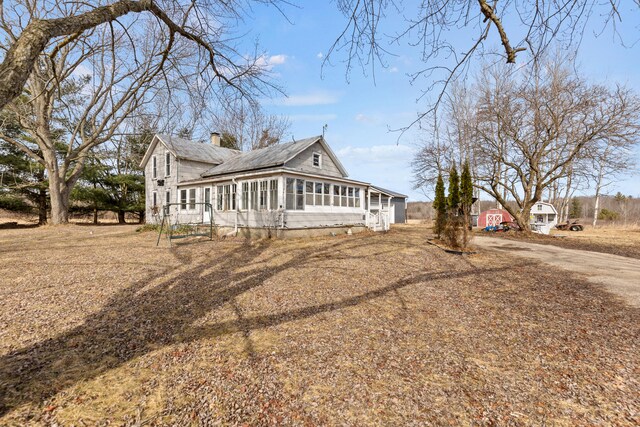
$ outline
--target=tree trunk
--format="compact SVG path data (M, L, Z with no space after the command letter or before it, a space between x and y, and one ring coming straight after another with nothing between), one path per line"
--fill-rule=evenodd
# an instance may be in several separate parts
M38 210L39 218L38 225L45 225L47 222L47 197L46 190L42 188L39 190L38 199Z
M66 224L69 222L69 199L70 193L69 188L66 183L55 174L51 174L49 177L49 189L51 204L51 223L55 225Z
M602 168L601 168L598 174L597 180L596 183L595 202L594 207L593 220L592 224L594 228L596 227L598 216L600 196L600 193L602 185L603 176L604 176Z
M93 224L97 225L98 223L98 211L97 207L94 207L93 212Z
M123 210L118 210L118 223L121 224L126 224L125 215L125 211Z
M141 211L139 211L138 223L140 224L144 224L145 222L145 211L143 210Z
M518 212L514 215L514 219L523 232L528 233L531 231L530 224L530 215L531 207L525 207L522 211Z

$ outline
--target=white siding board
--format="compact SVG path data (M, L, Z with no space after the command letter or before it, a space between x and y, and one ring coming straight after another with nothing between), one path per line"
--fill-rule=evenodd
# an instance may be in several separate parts
M304 150L295 157L287 162L285 166L289 168L308 173L338 177L343 177L341 172L319 142L317 142ZM320 168L313 166L313 153L316 152L321 153L322 157L321 167Z

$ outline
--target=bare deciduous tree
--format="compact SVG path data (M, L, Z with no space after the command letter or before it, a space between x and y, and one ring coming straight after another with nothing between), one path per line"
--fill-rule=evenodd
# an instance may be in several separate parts
M620 13L624 0L599 1L595 0L561 1L557 0L520 0L500 1L478 0L422 0L415 5L401 0L340 0L336 3L348 22L327 53L324 65L344 52L347 78L354 67L359 65L365 70L370 69L374 77L376 65L387 66L396 46L403 44L415 49L415 58L424 64L409 74L412 83L422 82L423 91L421 97L438 87L439 91L431 107L403 130L419 122L438 106L451 83L466 75L473 60L486 57L499 42L502 46L502 59L507 63L515 63L519 52L526 51L528 60L536 61L552 44L575 48L579 43L589 22L599 20L603 28L610 24L617 36L617 25L623 18L633 22L638 18L630 15L640 12L640 2L624 9L624 15ZM406 23L401 30L386 27L388 15L393 22L403 15ZM458 40L469 40L464 45Z
M547 61L525 70L505 70L504 66L485 69L474 87L474 118L467 117L464 123L460 121L460 115L445 116L446 126L453 128L473 124L474 130L463 144L470 149L476 186L493 197L514 217L523 229L529 230L530 210L543 196L550 185L567 177L571 170L579 165L576 160L604 141L614 141L618 144L634 145L639 142L640 120L640 101L634 93L622 87L611 88L586 82L555 62ZM427 143L425 150L431 149Z
M594 187L595 193L594 207L592 224L595 228L597 224L601 196L604 189L614 183L621 175L635 170L636 164L634 160L633 150L634 146L633 142L626 139L613 138L611 139L607 138L599 141L588 149L583 156L584 173Z
M5 37L5 65L19 57L25 38L33 37L34 30L45 44L35 57L22 95L7 106L20 119L20 124L38 145L41 155L5 133L0 135L46 167L51 201L52 224L68 223L69 194L81 174L90 149L107 142L119 132L122 124L143 110L152 100L160 87L173 98L197 103L206 97L225 97L229 92L249 96L266 88L261 85L264 70L259 61L236 53L233 47L222 41L222 25L193 4L185 6L172 2L165 2L166 10L161 10L155 2L119 1L106 8L80 2L68 4L44 0L37 2L15 2L11 11L4 9L0 19L0 29ZM118 20L110 14L121 6L135 11L143 5L154 12L152 16ZM60 38L56 28L60 25L74 31L68 37ZM77 28L88 23L107 22L103 25ZM12 72L0 71L2 78L9 78ZM217 6L221 11L229 9L230 5L222 4ZM42 18L51 16L64 16L60 19ZM42 25L51 30L41 33Z
M258 104L239 99L234 102L224 106L225 107L220 114L216 114L212 120L215 130L221 133L224 141L231 148L246 151L262 148L279 143L284 138L290 127L290 121L285 117L265 113Z
M108 1L94 0L61 4L57 1L41 0L37 1L15 1L8 8L5 3L0 3L0 25L4 42L4 57L0 67L0 108L21 94L27 81L43 52L52 46L55 51L76 40L84 33L105 25L125 28L132 31L129 23L138 19L135 15L146 14L162 27L169 42L165 47L167 54L172 53L178 39L187 40L198 52L192 65L209 79L214 78L242 91L247 78L258 77L261 72L257 54L254 61L238 62L235 50L220 37L224 20L241 20L249 1L238 0L203 2L181 2L174 0L126 0ZM277 4L279 0L255 0L261 3Z

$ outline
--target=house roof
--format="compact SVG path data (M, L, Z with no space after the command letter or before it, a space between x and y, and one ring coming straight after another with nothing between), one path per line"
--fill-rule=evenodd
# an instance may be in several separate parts
M408 196L400 193L395 192L391 190L385 189L381 187L377 186L371 186L371 188L375 191L377 191L393 197L404 198L408 198Z
M162 143L176 158L212 164L219 164L228 160L241 154L241 151L226 148L206 143L195 142L187 139L169 135L156 134L153 139L141 163L144 168L150 157L158 142Z
M157 136L177 158L203 162L206 163L214 163L218 164L226 161L241 154L240 151L214 145L207 143L201 143L178 137L158 134Z
M290 160L317 142L321 143L326 151L343 175L347 176L346 171L330 148L329 148L321 135L287 143L279 144L264 148L242 153L234 157L227 159L223 163L213 167L202 174L201 177L209 177L253 170L257 170L284 166Z

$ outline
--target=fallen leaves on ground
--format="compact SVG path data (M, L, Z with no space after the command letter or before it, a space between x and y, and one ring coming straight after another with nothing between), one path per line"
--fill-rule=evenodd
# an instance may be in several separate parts
M421 226L400 227L386 234L376 233L284 241L204 240L184 241L173 248L156 248L154 233L135 233L133 227L68 227L5 231L0 240L0 424L83 425L640 425L640 310L628 307L600 288L560 271L529 262L482 254L465 257L447 254L426 243L427 230Z

